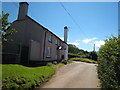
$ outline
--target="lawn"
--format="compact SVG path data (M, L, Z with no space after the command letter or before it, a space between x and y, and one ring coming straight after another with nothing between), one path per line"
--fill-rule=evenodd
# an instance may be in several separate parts
M43 83L47 81L49 77L51 77L55 72L55 68L52 67L54 66L48 66L32 67L26 67L21 65L15 64L5 64L7 65L2 65L2 85L3 89L10 88L34 88L37 86L41 86Z

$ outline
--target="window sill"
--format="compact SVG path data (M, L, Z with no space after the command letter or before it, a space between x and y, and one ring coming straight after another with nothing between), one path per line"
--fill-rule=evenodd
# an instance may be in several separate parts
M46 58L51 58L51 56L46 56Z
M51 43L53 42L51 41L47 41Z

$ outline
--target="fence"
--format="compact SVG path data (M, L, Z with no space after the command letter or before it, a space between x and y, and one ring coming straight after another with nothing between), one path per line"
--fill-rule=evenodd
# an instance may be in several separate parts
M11 64L20 63L19 61L20 57L19 59L20 55L18 54L13 53L3 52L2 55L2 63L5 64L9 64L13 63Z

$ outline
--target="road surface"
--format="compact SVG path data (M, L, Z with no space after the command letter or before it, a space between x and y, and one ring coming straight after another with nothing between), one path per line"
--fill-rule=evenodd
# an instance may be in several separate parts
M80 62L75 62L71 64L68 64L60 68L56 73L50 80L50 81L45 84L42 88L99 88L99 81L97 77L96 66L95 64L92 64Z

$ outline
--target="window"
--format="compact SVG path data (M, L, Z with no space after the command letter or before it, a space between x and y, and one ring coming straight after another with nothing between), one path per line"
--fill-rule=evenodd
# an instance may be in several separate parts
M47 57L51 57L51 48L49 46L47 49Z
M56 38L55 42L56 46L58 44L58 40Z
M52 42L52 35L49 35L48 37L48 41L51 42Z

